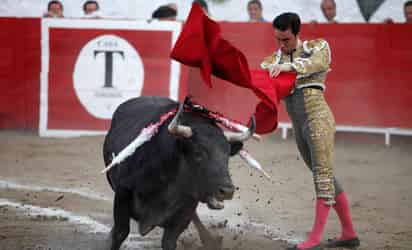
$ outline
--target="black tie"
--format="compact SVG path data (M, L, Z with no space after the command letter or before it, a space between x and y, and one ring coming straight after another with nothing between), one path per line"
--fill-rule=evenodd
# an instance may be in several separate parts
M291 51L290 56L290 62L293 63L293 53L297 50L295 49Z

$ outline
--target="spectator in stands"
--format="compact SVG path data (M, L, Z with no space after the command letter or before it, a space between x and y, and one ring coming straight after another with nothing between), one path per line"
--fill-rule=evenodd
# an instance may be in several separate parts
M207 2L204 0L194 0L193 3L195 3L195 2L199 4L205 12L206 14L210 15Z
M57 0L53 0L49 2L47 8L47 14L46 12L43 16L45 17L56 18L62 18L64 17L63 12L63 6L61 2Z
M152 19L155 19L161 21L176 21L177 13L177 11L173 8L168 5L164 5L157 8L152 14Z
M403 7L405 19L405 23L412 23L412 0L410 0L405 2ZM392 24L396 22L391 18L385 18L383 22L386 24Z
M87 0L83 5L83 7L84 17L89 18L99 18L99 13L100 7L97 1L91 0Z
M285 98L285 105L293 126L297 148L305 163L312 173L316 196L315 216L312 230L307 239L288 249L303 250L313 250L321 249L321 240L330 209L334 208L340 220L342 231L341 236L328 242L326 248L335 248L340 247L355 248L359 246L360 242L352 222L349 203L346 194L334 174L333 167L334 138L335 134L335 122L333 114L324 97L325 81L330 68L331 60L331 52L328 42L322 39L309 40L305 41L300 40L300 29L301 23L300 18L297 14L288 12L278 16L272 21L279 50L262 62L261 67L269 72L270 76L275 77L281 72L295 72L297 76L294 89L290 95Z
M411 0L404 2L404 14L406 23L412 23L412 2Z
M262 13L263 9L262 4L260 0L250 0L247 5L247 9L249 17L249 22L265 22L267 21L263 18Z
M326 18L328 24L329 23L337 23L336 19L335 21L336 15L336 4L334 0L322 0L321 3L320 7L325 18Z

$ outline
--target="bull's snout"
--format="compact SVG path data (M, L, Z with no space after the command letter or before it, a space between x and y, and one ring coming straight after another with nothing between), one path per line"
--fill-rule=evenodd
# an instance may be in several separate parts
M227 186L221 187L219 189L219 195L222 200L230 200L232 199L234 194L235 188L233 185L229 185L231 186Z
M224 207L224 200L231 200L233 197L235 189L233 185L219 185L216 191L212 195L207 197L206 203L207 203L209 208L212 209L223 209Z

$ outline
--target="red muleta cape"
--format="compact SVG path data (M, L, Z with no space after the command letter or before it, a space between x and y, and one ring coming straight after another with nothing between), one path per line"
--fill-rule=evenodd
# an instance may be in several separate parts
M171 53L171 58L186 65L200 68L202 78L209 87L212 87L211 78L211 74L222 79L230 82L238 86L251 89L260 100L260 102L256 107L255 113L256 123L256 132L260 134L269 133L277 129L278 119L277 120L278 110L277 106L280 100L290 94L296 78L296 74L292 73L281 73L277 78L271 78L266 70L250 70L248 64L247 60L243 53L227 41L221 37L221 32L219 24L212 20L204 13L199 4L194 2L187 20Z

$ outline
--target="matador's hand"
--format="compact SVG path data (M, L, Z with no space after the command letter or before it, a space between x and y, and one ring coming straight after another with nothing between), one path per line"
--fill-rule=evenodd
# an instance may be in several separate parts
M269 74L271 78L277 77L280 73L281 72L286 72L293 71L293 69L291 65L289 64L273 64L268 67Z
M269 66L268 69L270 77L275 78L273 77L277 77L280 74L281 70L281 68L279 64L273 64Z

